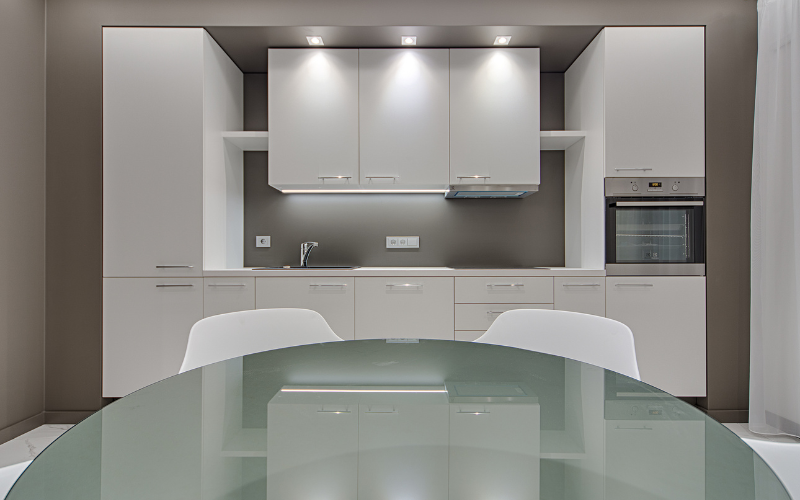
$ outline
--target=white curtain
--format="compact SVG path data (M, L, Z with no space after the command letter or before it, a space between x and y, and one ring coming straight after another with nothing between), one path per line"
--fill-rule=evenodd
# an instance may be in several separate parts
M800 435L800 0L758 0L758 50L752 182L751 299L751 365L749 422L751 430L758 433Z

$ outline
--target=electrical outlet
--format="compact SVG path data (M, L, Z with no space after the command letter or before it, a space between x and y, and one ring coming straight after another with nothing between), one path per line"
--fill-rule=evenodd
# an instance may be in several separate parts
M420 236L386 236L386 248L419 248Z
M271 237L269 236L257 236L256 239L256 247L270 247L271 245Z

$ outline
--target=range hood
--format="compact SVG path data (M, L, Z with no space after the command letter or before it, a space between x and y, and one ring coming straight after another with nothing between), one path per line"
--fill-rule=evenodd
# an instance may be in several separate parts
M511 199L519 199L524 198L538 191L539 186L535 184L523 185L489 185L482 184L478 185L450 185L444 196L449 199L477 199L481 198L492 199L504 198Z

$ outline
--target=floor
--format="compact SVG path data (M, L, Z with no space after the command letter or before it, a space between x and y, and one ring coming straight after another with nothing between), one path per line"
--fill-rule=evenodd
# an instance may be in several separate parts
M0 499L4 499L16 479L39 453L62 434L72 427L71 425L43 425L4 444L0 444ZM785 471L793 473L800 469L800 439L787 436L767 436L757 435L749 431L746 424L740 424L735 423L725 425L762 455L783 481L791 493L796 480L791 477L786 477L780 472ZM794 492L794 496L800 499L800 490Z

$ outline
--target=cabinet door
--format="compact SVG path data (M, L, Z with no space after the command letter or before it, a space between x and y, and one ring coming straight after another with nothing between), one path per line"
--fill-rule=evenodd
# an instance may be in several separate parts
M204 306L204 317L227 313L255 309L255 278L251 277L237 278L213 277L215 278L204 278L203 302Z
M450 183L455 184L539 184L540 132L539 116L540 81L538 48L477 48L477 49L450 49Z
M354 336L354 278L340 278L269 277L256 279L256 308L282 308L286 307L311 309L321 314L335 333L344 340L352 340Z
M676 396L683 397L701 397L706 395L706 302L705 277L606 277L606 316L629 326L633 333L639 370L643 381Z
M279 188L293 186L358 184L358 129L358 49L268 49L268 126L270 134L269 171L269 185Z
M105 278L103 290L103 397L121 397L141 388L178 373L186 349L190 328L203 317L203 282L201 278Z
M602 316L606 316L605 277L576 277L564 278L556 277L554 281L554 309Z
M442 188L447 185L449 177L449 49L359 49L360 178L361 184L388 188L392 186Z
M553 277L456 277L455 282L455 298L457 303L512 304L553 303Z
M620 27L605 29L605 148L607 177L703 177L705 173L705 90L704 27Z
M456 330L464 331L468 330L477 331L486 331L501 313L511 310L522 309L553 309L553 304L455 304L455 326Z
M191 28L103 28L103 199L104 277L200 276L202 272L203 210L203 30Z
M355 305L356 309L355 332L355 339L384 338L411 338L454 339L454 278L438 277L402 277L394 278L364 277L356 279Z

